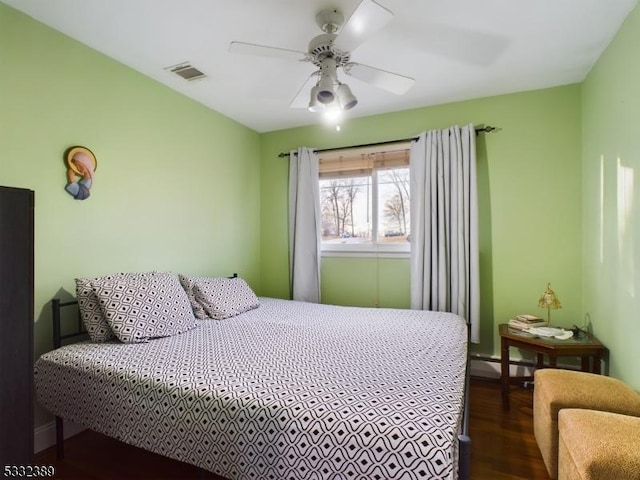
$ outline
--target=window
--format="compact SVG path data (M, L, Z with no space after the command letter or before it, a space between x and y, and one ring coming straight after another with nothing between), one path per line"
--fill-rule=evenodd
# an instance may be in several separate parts
M320 153L320 200L322 215L322 252L400 253L409 251L410 217L409 164L409 143L397 144Z

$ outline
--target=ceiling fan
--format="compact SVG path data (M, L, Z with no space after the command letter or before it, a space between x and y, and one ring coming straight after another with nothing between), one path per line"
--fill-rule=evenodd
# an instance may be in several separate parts
M276 57L308 62L318 67L309 77L291 102L290 108L306 107L313 112L349 110L357 104L357 99L347 84L341 82L338 78L338 68L345 74L390 92L400 95L406 93L415 82L413 78L350 61L351 52L371 37L392 19L393 13L372 0L362 0L345 24L343 14L337 9L324 10L317 14L316 22L324 33L315 37L310 41L307 52L235 41L231 42L229 52L235 53Z

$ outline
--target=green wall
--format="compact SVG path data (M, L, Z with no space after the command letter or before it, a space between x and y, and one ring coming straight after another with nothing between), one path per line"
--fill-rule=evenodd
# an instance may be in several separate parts
M410 267L408 258L382 258L375 260L359 257L328 257L322 259L321 270L321 288L322 302L341 305L366 306L397 308L408 308L410 304Z
M327 148L407 138L428 129L471 123L499 126L500 132L477 136L480 213L481 295L481 343L473 346L473 353L499 355L497 325L520 312L543 314L536 302L549 280L564 306L553 313L554 325L590 324L611 351L610 373L640 388L640 373L628 366L637 363L635 343L640 327L635 317L638 310L638 197L634 174L640 158L640 139L635 116L640 109L640 70L633 51L640 40L640 14L637 7L583 84L501 96L347 120L341 132L322 126L289 129L261 135L60 34L0 3L0 184L30 188L36 191L36 354L50 348L49 298L74 295L74 277L98 275L115 271L158 270L217 275L237 271L262 295L289 297L287 247L287 190L288 160L277 155L300 146ZM409 306L409 259L329 258L322 259L323 302L338 304L399 307ZM99 162L91 198L76 202L65 191L64 149L77 143L93 149Z
M563 326L582 323L581 123L580 118L580 86L569 86L487 98L344 121L341 133L323 126L290 129L262 134L261 218L262 284L263 294L288 298L287 199L288 158L278 158L278 153L304 146L327 148L406 138L426 130L470 123L491 125L502 128L499 132L477 136L480 215L481 296L481 343L474 346L474 353L500 354L496 326L518 313L544 314L537 306L537 301L549 281L563 303L563 309L553 312L554 323ZM324 258L322 262L322 300L326 303L372 306L409 307L409 263L407 259Z
M640 390L640 371L637 367L640 358L637 341L640 337L640 145L640 65L636 49L640 42L640 7L636 7L590 73L582 86L583 132L583 160L584 186L583 190L584 234L583 292L584 308L596 334L610 350L610 374L629 382L635 389Z
M117 271L169 271L196 274L227 274L238 271L259 291L259 181L260 171L258 134L0 3L0 184L34 189L36 202L35 219L35 335L36 355L51 348L49 300L58 294L65 298L75 294L74 277L99 275ZM97 155L98 166L90 198L83 201L74 200L64 189L66 181L63 151L74 144L86 145Z

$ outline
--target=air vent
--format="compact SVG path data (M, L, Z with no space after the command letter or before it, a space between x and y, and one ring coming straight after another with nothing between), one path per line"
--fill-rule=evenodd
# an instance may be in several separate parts
M188 81L192 81L200 79L206 77L205 73L204 73L188 63L184 63L164 68Z

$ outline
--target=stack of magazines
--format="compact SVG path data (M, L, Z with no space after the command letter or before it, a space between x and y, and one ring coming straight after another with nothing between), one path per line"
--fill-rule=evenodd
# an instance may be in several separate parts
M547 322L541 318L534 315L522 314L523 315L518 315L508 321L508 326L511 328L524 331L528 330L530 328L537 327L546 326Z

